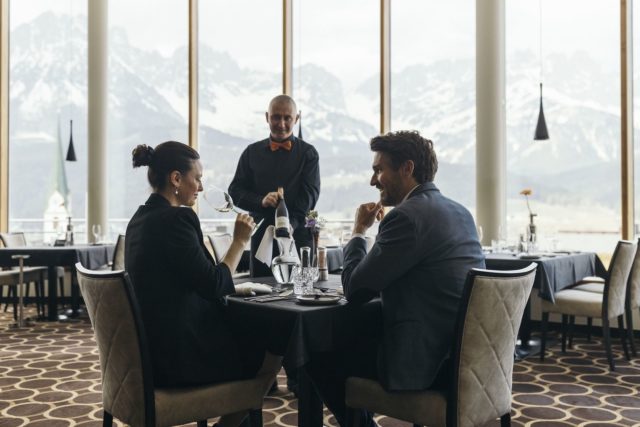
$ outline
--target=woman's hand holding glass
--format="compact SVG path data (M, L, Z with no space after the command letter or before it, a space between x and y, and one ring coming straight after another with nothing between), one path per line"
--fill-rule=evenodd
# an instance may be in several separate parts
M203 193L203 198L211 208L221 213L234 212L240 214L246 215L235 207L233 200L229 194L220 188L213 186L209 186ZM261 225L264 219L254 225L250 237L254 234Z
M250 239L253 233L256 226L251 216L245 213L239 213L236 218L234 226L233 238L237 240L244 245L246 245Z

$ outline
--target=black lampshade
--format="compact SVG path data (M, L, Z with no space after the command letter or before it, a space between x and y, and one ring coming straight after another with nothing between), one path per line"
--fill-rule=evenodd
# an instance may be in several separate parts
M73 143L73 137L72 133L73 129L73 122L74 121L70 120L70 137L68 149L66 156L66 161L77 161L77 160Z
M302 136L302 114L300 110L299 112L299 125L298 138L300 139L304 138Z
M539 115L536 127L534 136L534 140L548 140L549 138L546 122L543 109L542 90L542 83L540 83L540 102Z

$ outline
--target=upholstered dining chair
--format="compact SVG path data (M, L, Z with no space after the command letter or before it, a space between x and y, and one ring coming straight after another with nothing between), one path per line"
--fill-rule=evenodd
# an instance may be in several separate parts
M627 286L627 291L625 301L625 313L627 336L630 346L632 355L636 358L637 354L634 341L633 318L633 311L640 308L640 252L637 248L629 275ZM578 290L603 294L605 286L605 279L596 276L583 278L580 283L572 288ZM589 331L592 323L591 318L588 318L588 323ZM569 322L573 323L572 318ZM640 238L637 242L640 243Z
M124 271L89 271L78 262L76 266L80 288L86 305L98 347L102 378L103 405L104 409L103 426L111 426L114 417L131 426L169 426L197 421L199 427L205 427L207 419L254 409L251 421L261 425L261 412L263 397L276 372L266 372L253 379L236 381L195 387L175 388L154 388L148 347L140 312L128 274Z
M612 258L602 293L590 292L573 287L554 293L555 302L542 300L541 348L540 360L544 360L545 354L547 327L550 313L557 313L562 315L562 351L566 351L566 327L569 317L581 316L589 318L598 318L602 319L603 342L611 371L616 370L612 355L610 333L610 323L611 319L617 319L622 344L626 358L630 359L626 343L623 318L625 311L625 303L627 295L627 283L636 251L636 245L632 242L620 240L616 246Z
M125 234L119 234L117 238L115 246L111 265L111 269L114 271L121 270L125 269L124 265L125 247Z
M33 283L35 288L35 297L38 316L44 317L44 277L47 271L46 267L35 266L35 267L23 267L25 283ZM27 242L24 232L0 233L0 234L0 241L4 247L8 248L27 247ZM60 294L62 295L63 288L64 268L58 274L60 286ZM8 296L15 295L16 287L13 286L9 288ZM29 298L29 288L27 285L26 297ZM14 302L14 317L16 304ZM15 266L12 270L19 270ZM5 312L7 307L5 304ZM12 275L5 275L9 277Z
M533 263L524 269L512 271L503 271L472 269L468 274L459 311L452 353L453 363L453 374L448 390L429 390L413 392L387 392L377 381L355 377L348 378L346 384L346 403L349 408L360 408L419 425L458 427L480 426L500 417L502 427L510 426L511 396L512 377L516 340L523 313L533 286L537 264Z

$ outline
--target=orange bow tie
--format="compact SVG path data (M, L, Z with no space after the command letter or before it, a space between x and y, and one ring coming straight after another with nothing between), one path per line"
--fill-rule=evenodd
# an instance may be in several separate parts
M270 147L271 151L276 151L282 148L288 151L290 151L292 147L292 143L289 139L287 141L279 143L280 142L270 141Z

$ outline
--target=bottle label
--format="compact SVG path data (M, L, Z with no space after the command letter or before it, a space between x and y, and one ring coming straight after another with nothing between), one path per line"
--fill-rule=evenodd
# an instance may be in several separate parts
M288 217L280 216L282 217L276 217L276 219L275 228L278 229L283 228L289 231L289 221Z

